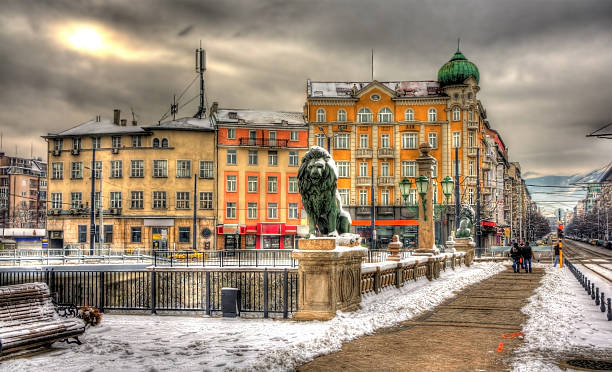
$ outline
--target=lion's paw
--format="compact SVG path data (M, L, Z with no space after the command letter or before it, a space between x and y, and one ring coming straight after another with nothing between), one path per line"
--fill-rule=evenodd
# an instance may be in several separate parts
M327 235L333 237L337 237L338 235L338 234L337 230L335 230L331 232Z

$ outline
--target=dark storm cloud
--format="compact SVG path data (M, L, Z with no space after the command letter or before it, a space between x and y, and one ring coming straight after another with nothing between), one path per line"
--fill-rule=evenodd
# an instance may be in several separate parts
M453 55L457 37L461 37L463 54L478 65L481 75L480 99L486 107L491 125L499 130L510 149L511 159L521 162L524 171L555 174L594 169L609 161L612 142L584 138L585 134L612 120L612 73L612 1L380 1L180 1L85 1L63 0L44 2L8 1L0 15L0 84L0 117L5 143L29 144L34 136L70 127L99 114L110 115L114 107L135 108L141 122L155 123L167 109L173 94L178 94L193 77L193 51L201 40L208 53L207 98L225 107L244 107L300 111L304 102L305 80L368 80L370 76L370 49L375 48L375 78L379 80L405 79L435 80L438 68ZM144 54L137 58L97 57L73 51L58 43L54 30L61 25L90 23L114 34L125 48ZM180 111L184 116L194 112L196 101ZM36 138L38 152L42 154L45 144ZM186 94L183 102L198 93L193 89Z

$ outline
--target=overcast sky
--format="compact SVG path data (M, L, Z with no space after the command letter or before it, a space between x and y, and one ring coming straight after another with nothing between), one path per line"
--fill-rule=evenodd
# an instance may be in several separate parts
M270 109L301 111L305 101L305 79L347 81L370 80L370 50L375 49L374 71L376 80L436 80L438 68L454 54L457 37L461 38L461 51L480 68L481 98L492 126L500 131L514 161L520 161L524 174L563 175L592 170L612 161L612 141L584 138L586 134L612 121L612 1L509 1L505 0L443 1L254 1L106 1L68 0L40 1L3 1L0 17L0 119L4 152L29 156L31 146L35 156L45 156L45 142L38 136L72 127L99 114L112 118L112 108L120 108L125 118L132 106L140 123L156 123L169 107L173 93L178 95L194 77L194 50L201 41L208 54L207 101L218 101L221 107ZM197 99L178 112L180 117L195 114ZM182 98L183 103L197 94L196 84Z

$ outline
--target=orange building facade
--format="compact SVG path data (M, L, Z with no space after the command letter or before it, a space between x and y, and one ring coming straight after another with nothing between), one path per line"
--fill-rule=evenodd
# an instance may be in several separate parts
M301 112L287 112L252 110L217 109L213 107L211 114L217 127L218 139L217 144L218 168L217 249L293 249L298 226L307 224L297 184L297 176L300 162L308 148L308 127Z

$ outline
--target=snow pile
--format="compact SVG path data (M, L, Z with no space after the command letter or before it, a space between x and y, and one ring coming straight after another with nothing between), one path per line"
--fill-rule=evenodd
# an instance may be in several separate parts
M301 322L273 319L241 319L198 317L104 315L101 326L86 330L83 346L55 343L52 351L32 357L1 362L0 367L3 371L46 370L61 366L63 371L84 371L130 370L141 371L244 370L290 370L318 356L340 350L343 343L381 328L394 325L431 309L467 286L489 277L505 269L503 265L496 263L476 263L469 268L463 267L441 273L441 277L431 282L423 278L415 282L408 282L400 290L390 286L377 295L373 294L365 296L362 301L362 310L350 313L338 313L337 317L327 322Z
M525 336L525 343L516 350L515 358L512 364L515 371L562 371L555 363L579 356L596 359L612 353L612 322L607 321L606 316L594 302L567 268L561 269L547 266L545 275L540 286L529 300L529 304L521 310L530 317L522 329Z

